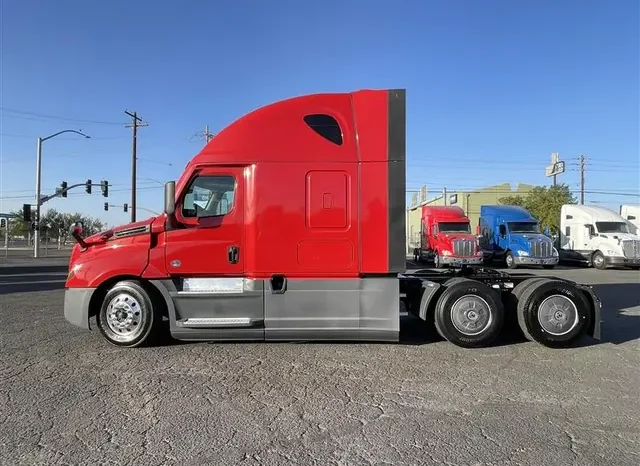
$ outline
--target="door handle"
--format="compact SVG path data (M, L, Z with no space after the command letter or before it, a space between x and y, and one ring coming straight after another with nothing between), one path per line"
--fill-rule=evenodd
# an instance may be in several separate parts
M229 263L234 264L238 263L239 259L239 248L236 246L230 246L228 249L228 259Z

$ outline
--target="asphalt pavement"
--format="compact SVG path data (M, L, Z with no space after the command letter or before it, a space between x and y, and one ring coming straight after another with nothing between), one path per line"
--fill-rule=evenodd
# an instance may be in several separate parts
M68 258L0 261L0 441L0 465L112 464L117 465L270 465L274 464L317 465L590 465L640 465L640 273L632 271L559 268L541 272L593 284L604 302L604 340L565 350L548 349L514 336L488 349L465 350L448 343L424 341L411 318L403 319L403 340L400 344L336 343L180 343L169 340L158 348L120 349L107 344L96 331L87 332L67 324L62 314L63 290Z

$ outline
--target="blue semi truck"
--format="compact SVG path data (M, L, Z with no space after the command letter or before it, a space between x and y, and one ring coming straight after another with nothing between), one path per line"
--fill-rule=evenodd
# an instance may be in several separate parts
M519 206L499 205L481 205L478 231L480 246L483 252L483 258L486 264L495 261L501 261L509 268L515 268L521 265L540 265L548 270L558 265L559 255L548 232L541 232L539 222L525 209Z

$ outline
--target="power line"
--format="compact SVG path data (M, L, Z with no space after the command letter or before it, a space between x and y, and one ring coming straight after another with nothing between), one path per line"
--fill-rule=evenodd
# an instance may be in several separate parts
M31 120L38 120L47 119L70 122L90 124L117 125L122 125L122 122L102 121L98 120L69 118L56 115L46 114L33 112L14 109L2 106L0 106L0 111L16 114L14 115L9 115L9 117L26 119Z

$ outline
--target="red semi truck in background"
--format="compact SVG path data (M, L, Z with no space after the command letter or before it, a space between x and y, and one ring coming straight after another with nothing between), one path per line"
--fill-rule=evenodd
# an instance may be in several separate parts
M470 221L459 206L423 206L421 213L420 247L414 250L414 260L418 262L433 260L435 267L440 268L446 265L481 265L483 261L482 252L480 248L477 236L472 233Z
M399 341L400 315L406 310L432 327L444 338L463 347L488 346L501 331L506 313L516 313L525 337L551 347L570 345L587 334L600 339L601 304L592 287L557 278L510 274L480 267L464 267L438 271L406 271L405 230L405 90L363 90L358 92L308 95L280 101L252 111L223 129L189 162L178 181L165 184L164 214L82 238L82 225L75 226L71 233L77 242L71 254L64 301L64 316L70 323L88 330L93 317L101 334L113 345L132 347L151 344L163 335L162 319L168 319L170 335L179 340L356 340Z

